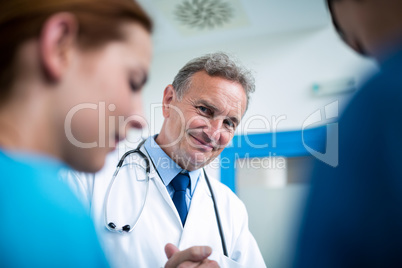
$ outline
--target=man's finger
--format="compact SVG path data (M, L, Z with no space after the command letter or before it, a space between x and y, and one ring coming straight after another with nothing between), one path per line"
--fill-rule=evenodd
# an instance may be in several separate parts
M168 259L170 259L174 254L175 253L179 251L179 249L177 247L170 243L168 243L167 245L166 243L165 249L165 253Z
M201 268L218 268L220 267L217 262L212 260L206 259L204 260L203 260L201 264L198 266L196 267Z
M195 246L184 250L175 252L168 261L165 266L165 268L171 268L176 267L182 263L187 261L194 262L200 262L207 258L212 252L211 248L207 246ZM169 245L168 250L170 250L170 246ZM166 246L165 249L166 254L167 254L166 250Z

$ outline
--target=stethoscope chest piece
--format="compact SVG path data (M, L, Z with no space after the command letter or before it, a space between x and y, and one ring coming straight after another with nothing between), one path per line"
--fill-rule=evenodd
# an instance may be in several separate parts
M149 161L145 154L138 149L126 152L119 162L107 189L104 204L104 216L105 226L110 232L127 233L132 231L139 221L146 203L149 187L150 170Z
M135 150L130 150L123 155L118 164L107 189L104 205L104 220L106 228L111 232L126 233L132 232L138 223L144 209L148 195L150 178L154 178L157 172L155 166L152 175L150 169L150 161L146 155L140 150L145 141L142 141ZM214 193L207 175L204 169L204 175L213 203L213 207L216 217L216 221L220 236L222 245L222 251L225 256L228 256L222 225ZM118 226L122 226L120 229Z

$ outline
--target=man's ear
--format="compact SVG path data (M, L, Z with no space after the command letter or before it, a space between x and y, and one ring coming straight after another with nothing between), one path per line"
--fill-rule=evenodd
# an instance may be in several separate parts
M77 41L78 33L78 23L74 15L70 13L64 12L62 13L57 13L48 18L44 24L40 37L39 44L41 64L47 78L55 82L61 78L69 63L69 59L71 52Z
M170 116L171 109L170 105L175 98L176 98L176 94L175 90L171 84L167 86L164 91L162 105L163 103L163 116L166 118Z

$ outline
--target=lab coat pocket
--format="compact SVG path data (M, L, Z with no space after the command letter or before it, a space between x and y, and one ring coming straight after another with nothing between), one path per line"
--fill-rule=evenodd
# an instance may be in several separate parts
M211 259L213 259L217 261L221 268L244 268L246 267L242 265L229 258L222 254L212 254L211 257ZM219 256L216 256L217 255Z

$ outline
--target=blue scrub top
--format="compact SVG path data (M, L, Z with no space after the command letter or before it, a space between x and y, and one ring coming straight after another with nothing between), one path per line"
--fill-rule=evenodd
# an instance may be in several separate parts
M339 122L339 164L336 169L317 160L311 183L311 187L298 240L293 268L307 268L322 267L326 268L387 267L402 267L402 165L402 47L401 43L400 50L381 63L381 71L368 80L346 109Z
M12 155L0 150L0 224L0 267L108 267L105 257L98 242L92 221L78 200L69 189L59 178L59 173L61 169L66 167L52 159L34 155Z

